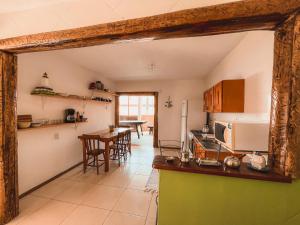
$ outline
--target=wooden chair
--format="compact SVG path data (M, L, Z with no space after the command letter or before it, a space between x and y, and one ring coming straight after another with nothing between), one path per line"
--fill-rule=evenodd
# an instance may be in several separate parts
M154 125L153 127L153 125L149 125L147 126L149 130L149 135L153 134Z
M110 148L112 151L111 160L118 160L119 166L121 165L121 159L124 158L124 161L127 160L127 156L126 147L125 141L126 133L118 133L118 136L116 141L110 147Z
M103 165L105 164L104 158L105 150L101 148L100 143L100 141L96 135L83 135L79 137L83 144L83 159L84 173L86 172L87 166L96 167L97 169L97 174L99 174L99 168ZM100 158L101 154L103 157L103 159ZM89 160L92 159L92 160L90 163Z

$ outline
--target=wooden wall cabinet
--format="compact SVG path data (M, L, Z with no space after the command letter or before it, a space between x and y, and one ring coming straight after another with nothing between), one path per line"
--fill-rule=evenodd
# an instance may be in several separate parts
M224 80L218 83L212 88L204 92L204 111L207 112L214 112L218 113L225 112L229 113L230 112L240 112L240 113L244 112L245 80L243 79L239 79L241 80ZM212 93L212 100L210 100L209 96L211 96L207 93Z
M204 92L204 103L203 110L206 112L213 112L213 88L210 89Z

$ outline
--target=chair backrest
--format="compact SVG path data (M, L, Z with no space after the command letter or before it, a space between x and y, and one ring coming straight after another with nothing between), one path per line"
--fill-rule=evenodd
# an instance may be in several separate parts
M97 135L82 135L80 138L83 142L85 149L87 153L91 152L97 149L100 149L100 141Z
M125 140L128 141L129 141L131 137L130 138L131 134L131 131L129 130L125 132Z
M118 142L119 144L123 144L126 136L126 135L125 131L124 133L118 133L118 138L117 136Z

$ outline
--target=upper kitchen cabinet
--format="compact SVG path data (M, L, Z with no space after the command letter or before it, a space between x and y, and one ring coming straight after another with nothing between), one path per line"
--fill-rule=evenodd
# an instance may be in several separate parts
M215 85L214 87L208 90L204 94L204 111L209 112L215 112L219 113L224 112L244 112L244 96L245 82L243 78L239 80L224 80Z
M244 112L244 97L245 81L242 79L238 80L224 80L215 85L213 89L214 91L213 110L215 112Z
M213 88L210 89L204 92L204 103L203 110L206 112L213 112Z

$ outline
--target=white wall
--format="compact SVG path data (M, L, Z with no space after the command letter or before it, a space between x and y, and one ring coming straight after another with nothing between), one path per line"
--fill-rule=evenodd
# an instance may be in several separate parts
M229 121L260 122L269 122L270 117L271 101L272 72L273 68L273 55L274 33L270 31L257 31L253 32L249 32L245 37L219 64L206 78L206 89L210 88L219 81L227 79L245 79L245 113L213 113L213 119Z
M158 80L156 81L125 81L116 83L116 87L117 91L158 91L159 93L158 111L159 135L159 139L165 139L180 140L180 130L181 106L182 100L187 99L189 100L188 129L197 129L202 128L205 119L205 115L202 110L203 106L202 94L204 86L202 80ZM172 108L168 108L164 107L164 104L167 100L169 95L170 96L174 106Z
M107 128L109 124L114 124L114 103L107 106L97 103L89 102L85 105L82 101L52 98L47 98L43 99L38 96L32 96L30 93L34 87L39 85L41 76L45 71L49 75L52 88L58 92L90 96L91 92L87 89L90 81L100 80L105 83L108 87L114 88L114 84L110 81L101 77L97 74L81 67L53 52L40 53L23 54L18 57L18 100L17 110L18 114L32 114L34 119L62 119L64 115L64 109L69 108L73 108L80 111L85 111L85 116L88 117L88 123L80 124L76 129L74 124L42 129L18 131L19 174L19 180L20 194L26 191L74 165L82 160L82 149L77 137L83 133ZM59 139L55 139L55 134L59 134Z

